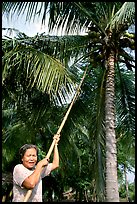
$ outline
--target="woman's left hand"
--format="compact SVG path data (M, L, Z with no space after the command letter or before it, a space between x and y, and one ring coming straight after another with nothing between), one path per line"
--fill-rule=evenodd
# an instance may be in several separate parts
M56 143L57 145L60 139L60 134L55 134L53 138L53 140L56 140Z

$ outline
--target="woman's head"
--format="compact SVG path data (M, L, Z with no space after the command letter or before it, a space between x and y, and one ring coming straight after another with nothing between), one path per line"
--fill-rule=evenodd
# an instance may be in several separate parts
M37 161L37 159L38 151L37 146L36 146L32 144L26 144L22 146L19 151L20 155L20 157L21 161L26 168L31 169L34 167Z

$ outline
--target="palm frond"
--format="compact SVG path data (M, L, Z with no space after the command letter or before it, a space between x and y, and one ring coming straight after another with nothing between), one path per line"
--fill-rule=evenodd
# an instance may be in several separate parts
M32 47L39 49L44 52L45 52L50 55L53 56L58 59L64 64L68 67L68 63L72 62L71 61L71 59L75 58L76 61L83 52L83 55L88 53L88 46L89 38L86 34L86 36L74 35L66 36L50 36L42 34L40 35L38 35L33 38L30 39L30 44L34 46ZM35 40L35 45L34 43ZM29 42L29 39L28 40Z
M49 94L52 97L58 94L56 93L60 91L61 91L63 87L66 87L66 91L71 92L71 90L67 84L73 84L72 80L71 79L70 74L66 69L58 60L53 58L46 54L31 47L27 47L22 45L16 47L9 52L4 55L3 60L3 69L2 78L2 82L3 84L5 80L9 73L15 71L17 77L17 73L21 71L21 68L25 74L27 79L29 80L28 87L33 87L36 85L38 89Z
M129 26L135 22L135 2L125 2L122 6L117 12L112 19L110 23L110 28L113 29L120 30L124 28L124 30L129 29L128 28ZM125 28L126 25L126 29Z
M117 81L116 86L116 91L117 89L122 90L121 91L115 93L117 93L117 103L116 101L117 116L118 122L117 120L118 130L121 126L121 132L123 133L123 137L125 134L127 139L127 135L132 135L133 139L135 135L135 125L134 127L135 121L135 83L134 84L135 78L134 73L130 70L125 71L125 68L123 71L122 68L118 66L118 69L122 69L121 70L117 72L119 80ZM119 89L119 85L121 88Z
M103 109L104 106L105 96L104 84L105 80L105 69L100 71L100 74L99 71L98 73L99 69L95 71L98 76L98 79L96 83L97 83L92 92L92 95L94 95L94 99L92 102L94 107L94 111L96 112L92 112L91 116L90 129L90 146L92 146L93 145L92 151L93 151L92 154L96 153L94 156L93 163L90 165L94 165L94 169L98 169L98 172L97 170L95 175L96 185L96 189L99 201L100 200L104 200L105 190L105 176L103 172L105 172L105 157L104 153L105 149L105 125L104 121L105 113ZM93 143L94 143L95 143L94 146Z
M31 22L31 19L33 22L36 18L40 17L41 13L43 12L42 20L43 18L45 21L47 16L46 13L49 2L3 2L2 5L2 14L7 16L8 20L11 15L11 19L15 13L16 13L18 17L25 14L26 19L24 20Z

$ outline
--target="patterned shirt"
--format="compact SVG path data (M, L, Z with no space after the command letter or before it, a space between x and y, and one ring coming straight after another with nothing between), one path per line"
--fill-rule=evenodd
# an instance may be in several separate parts
M12 202L23 202L25 196L28 190L24 187L22 185L23 181L35 171L33 170L27 169L23 164L19 164L15 166L13 172L13 198ZM30 197L27 202L42 202L42 178L43 178L51 173L51 168L52 164L50 163L46 166L45 166L41 173L41 175L39 181L36 186L32 189L32 193Z

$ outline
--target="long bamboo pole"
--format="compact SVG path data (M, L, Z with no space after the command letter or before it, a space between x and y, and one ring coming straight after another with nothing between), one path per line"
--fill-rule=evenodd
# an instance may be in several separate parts
M65 123L67 119L69 114L72 107L80 92L80 89L86 75L87 69L88 68L86 68L80 83L76 92L70 105L63 119L63 121L62 121L60 126L56 134L60 135L61 131L62 130ZM56 139L54 139L52 143L46 156L46 157L48 160L53 150L55 143ZM27 202L30 196L31 196L32 190L33 189L29 190L28 190L24 198L23 202Z

